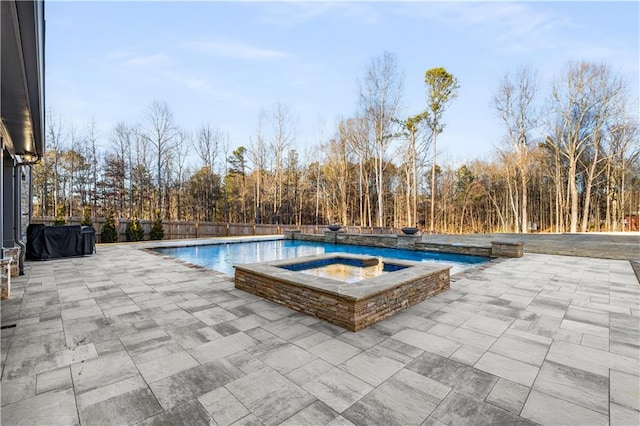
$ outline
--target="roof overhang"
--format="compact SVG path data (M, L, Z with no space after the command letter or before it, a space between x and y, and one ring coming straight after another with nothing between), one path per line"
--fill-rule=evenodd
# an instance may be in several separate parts
M4 144L12 154L21 156L42 157L44 153L44 86L44 5L42 0L28 1L2 0L0 4L0 42L1 46L0 69L0 118L2 122L2 135Z

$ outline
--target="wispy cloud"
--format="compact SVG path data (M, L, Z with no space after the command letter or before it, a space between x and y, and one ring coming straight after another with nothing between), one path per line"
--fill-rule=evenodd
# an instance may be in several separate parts
M290 56L287 52L276 50L263 48L247 43L237 41L220 39L213 40L202 40L186 43L185 47L191 50L215 56L230 58L250 60L265 59L275 59L284 58Z
M435 3L430 2L405 4L399 9L398 13L423 18L476 34L480 37L488 37L499 49L515 52L534 49L539 46L550 47L557 43L557 28L573 26L572 22L568 18L551 14L539 8L532 8L529 4L523 3L497 2L485 3L473 2Z
M330 15L334 17L341 16L358 19L362 22L373 25L379 22L381 18L380 9L375 2L362 2L358 1L338 2L310 1L296 2L298 1L286 1L282 2L266 2L264 5L263 21L269 24L289 28L299 26L324 16Z
M106 60L112 64L116 64L123 67L138 68L154 67L168 64L170 59L168 55L163 53L140 54L128 51L115 51L106 55Z

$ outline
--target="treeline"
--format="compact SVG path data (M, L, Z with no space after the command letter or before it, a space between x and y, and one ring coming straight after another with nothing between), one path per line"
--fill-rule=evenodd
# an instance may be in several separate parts
M157 215L168 220L270 224L329 224L396 227L409 226L446 233L493 232L624 230L625 217L640 210L640 173L637 111L630 109L627 83L605 64L571 63L552 81L541 85L532 69L521 69L499 81L489 108L494 109L505 133L493 160L456 165L437 162L437 136L444 131L446 106L455 100L459 81L441 67L425 72L426 108L408 115L402 106L403 81L394 54L386 53L372 60L361 79L359 109L353 116L339 120L326 136L319 135L317 143L297 139L295 115L282 102L259 114L252 137L232 150L231 137L209 123L191 131L180 128L167 103L152 102L140 123L121 122L103 134L93 122L82 128L64 124L62 118L49 112L47 120L47 151L44 160L33 169L34 216L80 216L87 206L94 217L107 217L154 219ZM309 146L303 153L296 147Z

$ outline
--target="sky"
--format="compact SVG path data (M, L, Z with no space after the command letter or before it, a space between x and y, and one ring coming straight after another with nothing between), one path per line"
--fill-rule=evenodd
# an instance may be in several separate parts
M334 2L114 1L92 1L88 2L46 0L46 109L81 129L94 119L103 149L107 149L116 122L142 123L152 101L166 102L178 125L194 134L205 122L228 135L230 148L249 145L261 110L270 111L277 102L287 106L295 120L296 147L303 157L313 158L318 142L331 136L339 120L357 115L359 84L372 60L387 51L394 53L404 78L403 114L410 117L426 109L425 70L442 66L459 80L458 98L452 101L444 115L445 129L438 139L439 157L457 163L479 159L490 159L504 132L490 101L504 75L526 66L538 72L540 101L549 96L550 81L559 77L569 61L605 62L629 82L630 100L637 117L640 67L640 7L638 2L398 2Z

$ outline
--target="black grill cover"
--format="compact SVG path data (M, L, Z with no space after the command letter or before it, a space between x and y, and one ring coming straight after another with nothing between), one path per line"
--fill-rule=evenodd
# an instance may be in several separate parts
M70 226L46 226L42 224L30 224L27 230L27 249L26 258L32 260L43 260L56 258L89 255L94 252L95 242L95 230L91 227L82 227L74 225Z

